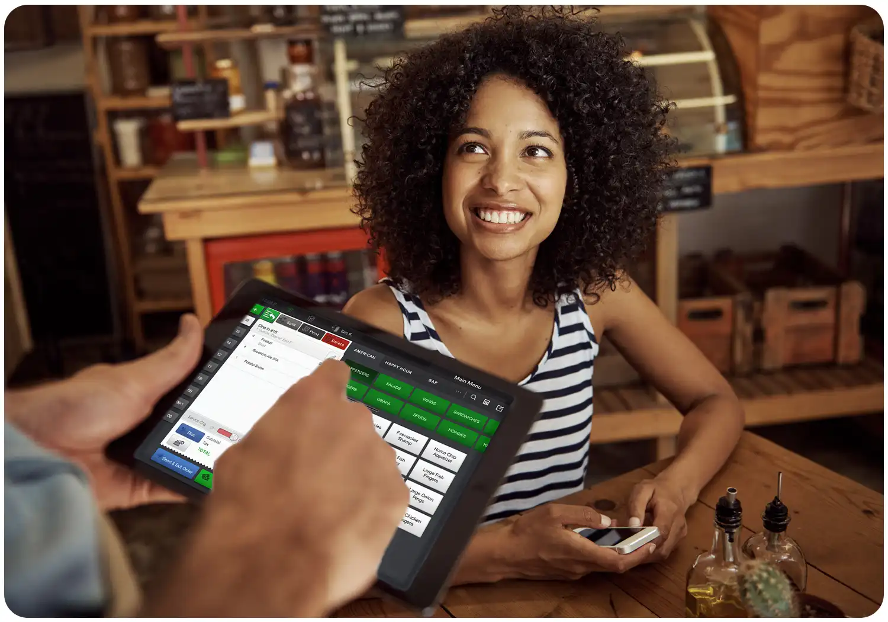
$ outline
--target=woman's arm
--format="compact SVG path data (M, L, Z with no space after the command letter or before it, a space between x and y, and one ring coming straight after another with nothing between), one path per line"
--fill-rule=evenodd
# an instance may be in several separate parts
M628 286L619 285L615 291L606 290L598 303L589 305L590 318L640 375L670 401L684 416L679 432L677 455L671 464L656 479L666 482L681 491L682 501L688 507L696 500L701 490L724 464L738 442L745 423L741 404L727 381L691 341L676 327L669 322L658 308L631 280Z

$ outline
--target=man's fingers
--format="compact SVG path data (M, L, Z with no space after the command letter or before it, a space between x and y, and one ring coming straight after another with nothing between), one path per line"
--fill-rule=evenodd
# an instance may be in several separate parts
M640 484L635 486L630 496L628 505L629 517L627 526L632 527L640 527L643 523L647 506L653 494L653 487L647 484Z
M340 392L345 396L346 387L350 377L350 367L344 362L333 359L327 359L321 363L315 371L310 376L316 378L332 387L335 391Z
M571 526L597 528L604 528L611 525L611 519L604 515L587 506L560 504L551 504L546 506L549 513L550 517L558 521L564 526Z
M183 380L196 366L200 357L203 341L203 331L197 318L192 314L184 314L180 320L179 332L176 338L165 347L149 355L135 361L117 366L118 371L126 376L127 386L135 387L140 393L139 397L153 405L157 400Z

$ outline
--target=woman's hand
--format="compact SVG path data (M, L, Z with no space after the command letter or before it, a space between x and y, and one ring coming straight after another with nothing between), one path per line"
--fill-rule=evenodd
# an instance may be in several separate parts
M659 545L656 552L649 561L660 561L667 558L681 539L687 534L686 513L696 499L691 499L685 489L667 477L659 476L653 479L644 480L636 485L631 492L628 505L630 518L627 526L636 527L645 524L645 517L650 516L651 524L659 529L660 535L656 541Z
M655 546L646 546L629 555L622 555L611 549L599 547L572 530L577 527L604 528L611 525L611 520L589 507L559 504L548 504L536 508L501 525L494 525L478 533L461 565L455 583L493 582L505 579L576 580L592 572L624 572L648 560L653 553Z

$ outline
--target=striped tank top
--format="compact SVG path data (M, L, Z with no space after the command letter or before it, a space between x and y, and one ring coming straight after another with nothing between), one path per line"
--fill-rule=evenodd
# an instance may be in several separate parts
M534 423L526 440L487 509L481 524L494 522L583 489L588 464L593 398L592 376L594 360L598 352L598 345L579 291L574 293L562 296L557 303L552 337L548 348L532 373L518 384L543 396L544 402L539 419ZM396 298L403 317L405 339L455 359L440 338L419 298L384 279Z

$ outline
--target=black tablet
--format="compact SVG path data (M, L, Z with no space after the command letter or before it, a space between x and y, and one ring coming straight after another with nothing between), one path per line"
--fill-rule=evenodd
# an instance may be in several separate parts
M351 368L347 397L368 407L378 434L394 448L400 472L410 490L410 505L379 566L377 588L424 613L430 613L439 601L458 560L469 541L485 509L541 410L542 399L532 392L394 336L258 280L245 282L206 329L204 353L198 366L183 383L159 402L151 416L139 427L109 446L109 456L134 468L152 480L198 501L212 492L215 459L241 440L284 391L329 358L345 361Z

